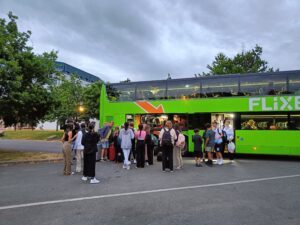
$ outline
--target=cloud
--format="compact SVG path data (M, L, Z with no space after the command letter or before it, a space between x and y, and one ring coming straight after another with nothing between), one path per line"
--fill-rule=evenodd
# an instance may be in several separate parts
M63 1L55 0L49 1L29 0L25 1L17 0L6 1L0 0L0 17L5 17L9 10L20 17L18 23L22 30L31 30L33 34L30 43L38 53L54 49L59 51L59 60L77 67L98 76L107 81L116 82L129 78L134 81L141 80L166 79L169 72L173 78L192 76L196 73L206 72L206 65L211 63L217 53L222 52L231 57L243 49L252 49L257 43L264 48L264 57L271 67L287 70L299 69L300 50L300 25L297 15L300 9L300 3L296 0L284 1L276 0L271 2L266 0L244 1L181 1L150 1L138 0L133 2L124 0L115 1L69 0Z

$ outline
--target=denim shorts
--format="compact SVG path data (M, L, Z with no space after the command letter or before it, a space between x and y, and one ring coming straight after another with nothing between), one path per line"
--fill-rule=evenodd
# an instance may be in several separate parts
M205 151L208 152L212 152L212 147L211 146L207 146L206 148L205 146Z
M103 141L105 142L101 142L102 148L106 148L104 149L109 148L109 141Z

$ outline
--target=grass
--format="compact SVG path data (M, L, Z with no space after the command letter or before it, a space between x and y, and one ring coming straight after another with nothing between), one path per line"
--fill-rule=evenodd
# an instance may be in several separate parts
M48 138L55 139L61 139L62 135L63 135L63 131L46 131L28 130L19 130L15 131L11 130L6 130L3 137L1 138L6 139L13 139L32 140L47 140Z
M31 161L53 160L58 160L63 158L62 153L53 153L33 152L24 152L14 151L4 150L0 150L0 163L3 162L10 162Z

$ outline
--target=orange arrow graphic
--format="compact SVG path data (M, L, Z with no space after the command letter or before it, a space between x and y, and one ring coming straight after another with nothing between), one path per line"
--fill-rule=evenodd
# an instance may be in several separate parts
M160 105L156 107L152 105L152 104L147 101L137 101L136 104L146 112L149 113L164 113L164 110L162 105L160 103Z

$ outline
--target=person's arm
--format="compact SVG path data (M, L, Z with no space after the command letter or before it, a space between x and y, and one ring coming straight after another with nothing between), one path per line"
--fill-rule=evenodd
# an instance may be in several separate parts
M72 139L72 143L75 139L76 141L77 136L78 138L78 132Z
M65 135L65 131L61 139L61 142L64 143Z

